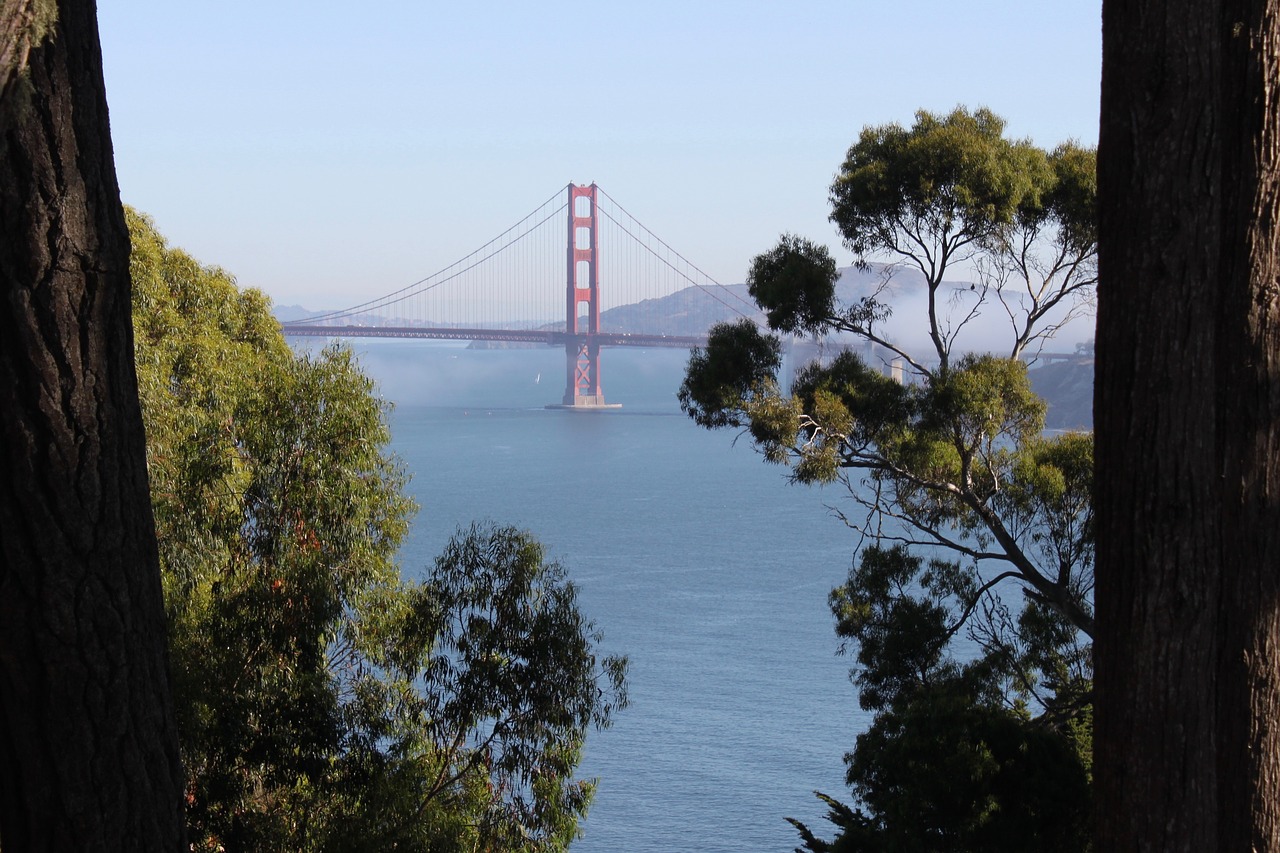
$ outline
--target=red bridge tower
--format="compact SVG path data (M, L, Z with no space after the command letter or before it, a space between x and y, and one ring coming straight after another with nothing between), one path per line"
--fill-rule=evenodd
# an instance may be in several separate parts
M616 408L620 406L606 404L600 382L599 304L597 187L594 183L589 186L568 185L568 198L566 342L566 389L562 406L576 408Z

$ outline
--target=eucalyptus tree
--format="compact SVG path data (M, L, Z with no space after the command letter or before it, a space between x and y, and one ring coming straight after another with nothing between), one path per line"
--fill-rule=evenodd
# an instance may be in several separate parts
M623 660L597 656L598 633L578 612L573 584L525 533L494 525L463 530L421 582L402 580L395 558L414 506L403 494L407 474L387 449L386 405L344 347L295 354L286 344L263 296L168 245L149 220L129 210L138 370L169 628L192 848L196 850L563 850L574 837L590 802L592 785L574 778L586 729L606 725L625 700Z
M790 465L793 481L808 483L842 480L866 514L846 519L873 538L947 549L980 565L1000 568L981 585L984 593L1011 579L1086 635L1092 635L1091 444L1080 436L1042 437L1045 406L1032 392L1019 354L1040 334L1050 303L1060 304L1088 292L1094 282L1090 186L1082 152L1062 148L1053 158L1025 142L1010 142L1002 137L1003 122L986 111L957 111L942 119L923 112L909 131L895 125L865 129L832 185L832 218L861 263L885 251L925 275L925 317L933 352L911 353L880 332L892 308L883 288L851 305L836 304L837 267L826 248L790 235L752 261L748 286L775 331L848 332L883 347L910 364L909 382L898 383L850 352L800 371L788 396L775 381L781 358L780 341L745 322L713 328L707 348L693 353L679 395L684 410L703 427L745 427L769 460ZM980 308L984 295L975 288L967 302L952 306L942 284L955 259L981 252L988 258L1009 255L1013 246L1029 279L1037 268L1053 274L1010 332L1009 357L952 353L960 333ZM1077 260L1065 265L1059 258L1072 253Z
M846 779L857 799L852 807L821 793L840 835L832 842L821 841L806 825L792 819L808 851L1038 850L1074 853L1088 849L1092 809L1089 776L1091 762L1089 709L1068 707L1056 693L1087 670L1084 649L1069 656L1062 626L1033 609L1018 619L1018 636L988 644L979 653L957 656L949 647L952 629L971 599L974 579L953 562L921 559L900 546L864 548L848 578L830 597L838 635L856 650L855 682L861 707L874 715L847 757ZM1034 669L1052 674L1053 682L1032 684L1017 680L1018 673Z
M890 588L892 607L913 608L911 590L924 590L946 618L933 642L965 634L978 644L987 681L1007 711L1030 708L1062 732L1087 715L1093 631L1093 454L1089 435L1044 436L1045 404L1031 390L1024 361L1074 312L1086 310L1097 280L1092 152L1069 144L1050 152L1003 136L1004 122L989 112L957 110L943 117L921 112L910 129L894 125L866 128L851 148L831 187L832 220L861 266L881 257L890 260L879 286L850 305L837 302L837 267L827 248L791 234L752 261L747 284L774 332L854 335L907 365L906 382L897 381L850 351L802 369L788 392L780 387L781 341L747 322L713 328L706 349L693 352L679 396L683 409L701 426L745 429L767 460L788 465L795 483L844 483L856 509L840 511L844 521L880 547L929 548L960 560L915 570ZM928 334L928 352L913 351L886 332L897 276L906 268L923 279L925 300L918 320ZM963 352L964 332L987 309L1003 312L1009 321L1008 346L999 355ZM836 612L867 612L872 575L855 573L832 601ZM970 287L953 288L946 277L965 261L979 273ZM871 746L862 740L849 758L851 775ZM1019 613L1002 600L1014 588L1023 594ZM904 709L887 700L878 709L901 719ZM849 637L860 644L869 638L846 622ZM863 804L876 801L864 787Z
M811 330L849 331L888 349L923 374L926 360L945 370L960 334L991 299L998 299L1011 324L1009 355L1015 358L1055 330L1068 313L1090 298L1097 279L1096 261L1094 152L1069 142L1048 153L1027 142L1004 138L1004 121L988 110L956 110L944 117L921 111L910 130L895 124L866 128L851 147L830 189L831 219L860 263L877 257L889 259L889 276L905 267L922 275L927 296L924 322L932 347L925 355L906 350L881 332L891 307L884 302L887 287L836 315L825 283L812 278L807 285L751 271L765 303L779 291L810 288L803 317ZM943 285L949 272L963 262L976 262L979 274L972 299L956 300Z

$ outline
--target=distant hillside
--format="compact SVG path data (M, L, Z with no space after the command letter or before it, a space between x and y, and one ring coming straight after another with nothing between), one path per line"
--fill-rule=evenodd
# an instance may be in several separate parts
M319 315L326 312L309 310L299 305L273 305L272 312L276 319L282 323L306 319Z
M1028 372L1034 392L1050 403L1045 425L1050 429L1067 430L1092 430L1094 362L1091 358L1077 361L1053 363L1034 368Z
M685 336L704 335L714 324L746 317L763 321L763 316L748 295L746 286L742 284L701 288L689 287L668 296L617 307L603 311L600 318L602 331Z

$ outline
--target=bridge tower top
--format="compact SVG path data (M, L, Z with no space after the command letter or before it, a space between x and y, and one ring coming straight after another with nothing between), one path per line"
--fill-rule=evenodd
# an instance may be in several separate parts
M598 268L599 255L598 236L597 184L588 186L568 185L568 208L569 228L567 252L567 300L566 331L570 334L597 334L599 330L599 290ZM585 304L587 311L584 318L580 312Z

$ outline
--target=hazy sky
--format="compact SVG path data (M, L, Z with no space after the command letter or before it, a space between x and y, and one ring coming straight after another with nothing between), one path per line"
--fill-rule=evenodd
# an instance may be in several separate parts
M827 188L847 149L865 124L910 123L915 110L986 105L1009 120L1010 133L1048 147L1069 138L1096 144L1100 66L1100 0L974 0L711 2L481 2L278 0L100 0L99 11L116 160L124 201L153 216L172 243L266 291L278 303L337 308L402 287L460 258L510 226L567 183L597 183L662 238L721 283L740 282L752 255L770 248L783 230L839 245L827 218Z

